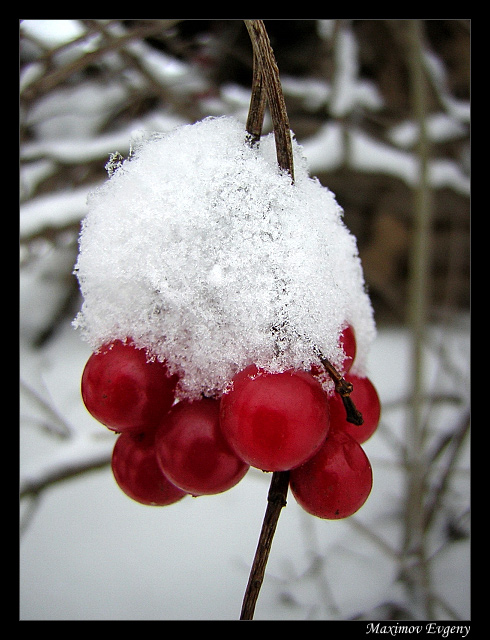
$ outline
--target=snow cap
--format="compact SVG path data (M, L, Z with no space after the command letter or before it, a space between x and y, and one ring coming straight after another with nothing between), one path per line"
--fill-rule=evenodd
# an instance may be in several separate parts
M76 272L84 301L74 323L94 350L113 340L130 338L137 346L146 348L150 356L163 361L180 374L179 396L187 398L221 394L237 371L252 363L272 371L309 367L318 361L318 350L338 367L344 356L337 339L347 323L354 327L358 351L352 372L365 375L366 359L376 332L371 304L366 291L356 240L343 223L343 212L331 191L310 175L300 145L293 139L295 181L278 167L273 133L262 138L258 146L249 145L243 124L228 116L182 126L169 133L139 137L129 158L110 167L108 181L88 197L88 213L82 224Z

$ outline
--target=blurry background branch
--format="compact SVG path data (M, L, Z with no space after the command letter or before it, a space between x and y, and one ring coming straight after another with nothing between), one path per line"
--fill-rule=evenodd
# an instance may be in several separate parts
M428 85L423 61L424 43L423 23L419 20L409 20L406 29L406 56L408 60L410 92L414 119L418 127L417 157L418 161L418 179L414 191L414 218L409 268L408 323L411 333L411 411L407 414L405 459L406 481L406 490L404 555L408 566L409 583L414 592L414 600L420 608L420 617L432 620L434 612L431 594L431 573L427 555L424 521L424 498L426 491L426 477L428 461L426 455L427 432L425 426L422 398L425 393L426 375L424 360L425 339L431 293L430 284L430 271L431 259L429 248L432 236L432 189L429 176L429 166L431 151L427 128L428 104Z

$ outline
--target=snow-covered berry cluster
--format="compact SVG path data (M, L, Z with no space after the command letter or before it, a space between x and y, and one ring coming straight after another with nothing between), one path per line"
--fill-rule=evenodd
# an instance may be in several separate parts
M140 136L127 160L109 168L109 180L89 197L89 212L83 223L76 271L84 301L74 324L93 348L82 378L82 393L86 406L95 418L119 434L114 450L112 471L121 487L136 500L148 504L169 504L185 496L224 492L236 484L251 466L267 471L291 470L291 488L300 505L321 517L345 517L362 506L372 486L371 466L359 444L373 433L379 418L379 400L366 372L367 355L375 334L372 308L365 287L355 239L343 223L343 213L331 192L308 174L307 162L294 138L295 181L277 167L273 134L262 138L259 145L250 146L242 123L224 116L181 127L168 134ZM322 364L326 359L355 386L352 397L365 419L361 428L347 423L343 404ZM319 488L326 469L331 470L328 490ZM334 477L345 477L342 488L331 488ZM345 495L356 496L347 506ZM323 507L311 501L316 494ZM333 507L339 495L343 506Z

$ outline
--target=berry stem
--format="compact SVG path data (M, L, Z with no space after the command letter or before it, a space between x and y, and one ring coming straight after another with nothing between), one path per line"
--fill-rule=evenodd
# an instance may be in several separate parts
M273 472L267 500L267 506L257 547L247 586L242 605L240 620L252 620L254 615L255 608L258 597L263 581L266 567L281 509L286 506L289 481L289 471Z
M251 39L253 50L253 80L250 104L246 127L251 145L259 143L262 131L266 102L268 103L273 125L278 163L280 168L288 172L294 184L293 155L290 128L278 69L263 20L244 20ZM266 567L280 513L286 504L289 482L289 471L273 472L268 494L266 510L256 551L242 605L240 620L253 620L255 607L263 581Z
M247 123L247 130L255 142L260 138L265 108L265 94L266 96L273 124L278 164L283 170L287 170L294 182L293 156L290 127L277 65L266 29L262 20L244 20L252 42L254 58L254 67L252 95Z
M346 412L346 421L358 426L362 425L364 421L361 412L356 407L350 396L353 390L353 386L352 383L346 381L330 362L329 360L320 354L320 359L325 369L333 379L335 383L335 390L341 396Z
M251 97L246 127L250 144L258 144L262 131L266 102L270 109L274 132L277 160L280 168L289 173L294 184L293 154L290 128L278 69L263 20L244 20L251 39L253 50L253 75ZM289 471L273 472L269 490L267 506L255 555L242 605L240 620L253 620L255 607L263 581L266 567L280 513L286 502L289 483ZM326 370L334 379L336 391L341 395L349 422L359 425L363 422L362 417L349 396L353 388L351 383L346 382L329 361L320 354L321 361Z
M254 48L253 57L253 74L250 106L246 125L246 129L249 135L249 140L252 146L258 143L261 137L266 104L266 95L262 77L261 69L257 54Z

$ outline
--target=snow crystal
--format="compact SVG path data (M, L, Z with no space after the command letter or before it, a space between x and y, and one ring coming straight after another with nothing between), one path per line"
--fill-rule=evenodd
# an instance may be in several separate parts
M231 117L217 117L177 128L171 132L147 135L135 142L130 155L89 198L87 215L83 222L76 271L84 301L74 324L94 350L110 340L129 338L181 374L180 395L188 398L221 393L238 370L253 362L272 371L309 367L318 359L318 350L337 367L344 357L337 338L347 322L354 327L359 350L354 371L364 375L368 352L375 335L373 312L365 287L356 241L343 222L343 212L331 191L309 176L308 166L300 146L293 138L295 181L278 169L273 133L263 137L258 146L250 147L243 124Z

